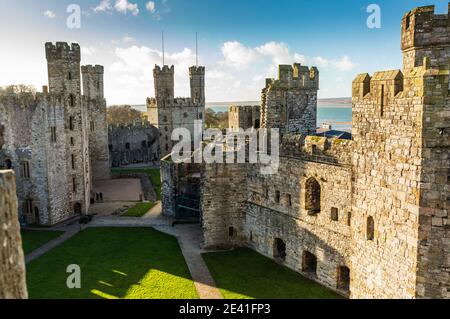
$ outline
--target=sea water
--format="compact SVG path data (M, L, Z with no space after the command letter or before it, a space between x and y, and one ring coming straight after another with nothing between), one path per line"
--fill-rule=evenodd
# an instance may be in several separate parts
M352 111L351 105L341 104L337 105L327 104L321 104L319 100L317 112L317 126L320 127L326 123L331 125L333 129L347 131L351 131ZM207 104L207 108L212 108L216 112L228 112L228 106L209 104ZM146 105L137 105L132 107L145 113L146 109Z

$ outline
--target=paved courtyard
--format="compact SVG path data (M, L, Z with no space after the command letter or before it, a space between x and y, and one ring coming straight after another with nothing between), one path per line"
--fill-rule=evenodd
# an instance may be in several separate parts
M143 197L143 193L141 185L140 179L112 179L108 180L94 181L93 184L93 191L99 193L103 193L103 201L107 202L110 201L140 201Z

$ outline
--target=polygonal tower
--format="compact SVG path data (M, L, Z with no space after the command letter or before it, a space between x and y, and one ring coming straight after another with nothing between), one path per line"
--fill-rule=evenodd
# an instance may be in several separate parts
M104 98L104 89L103 80L104 68L100 65L89 65L81 67L83 79L83 100L87 108L88 115L89 149L92 171L92 180L102 180L110 178L109 151L108 144L108 130L106 110L106 101Z
M61 95L61 101L65 108L64 120L65 124L66 152L66 167L68 174L66 186L71 194L71 204L74 214L80 214L87 211L89 205L91 185L91 172L89 160L88 135L87 129L88 115L87 109L83 105L81 94L80 51L80 46L77 44L68 44L64 42L57 42L56 45L49 43L45 43L46 54L48 69L49 93Z

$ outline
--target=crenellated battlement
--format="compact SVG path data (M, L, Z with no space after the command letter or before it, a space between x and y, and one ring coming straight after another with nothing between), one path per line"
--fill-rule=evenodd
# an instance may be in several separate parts
M205 67L203 66L191 66L189 69L189 74L192 75L196 74L197 75L205 75Z
M185 97L178 97L176 98L168 98L163 100L166 104L171 106L172 107L199 107L200 104L195 101L191 98ZM157 102L159 101L155 98L147 98L147 106L150 107L157 107Z
M70 46L67 42L56 42L56 45L50 42L45 43L46 56L47 60L56 60L63 59L81 61L81 52L79 44L73 42Z
M450 25L449 14L435 14L435 5L430 6L418 7L407 13L403 17L401 27L402 36L401 41L401 46L402 50L407 50L416 47L420 47L444 44L450 45L450 40L448 28ZM449 11L450 9L450 2L449 4Z
M62 104L63 99L64 95L60 94L48 93L37 93L24 92L20 93L12 93L4 94L0 95L0 103L8 107L14 107L27 108L34 107L39 104L52 105L58 105Z
M156 128L148 122L146 121L133 121L135 122L120 124L112 124L108 125L108 128L109 132L124 130L144 129L149 129Z
M323 137L319 136L308 136L297 134L285 134L282 138L280 153L281 156L293 157L297 157L308 161L321 162L335 164L349 165L351 163L352 145L352 141L343 139Z
M399 70L390 70L384 71L375 72L372 77L367 73L358 74L352 83L352 96L362 98L378 98L382 95L386 98L395 98L399 93L403 91L404 85L404 78L403 73Z
M311 67L303 66L299 63L295 63L293 66L289 65L279 65L278 75L278 79L266 79L266 89L273 88L284 88L288 89L293 88L303 88L318 89L319 83L319 70L315 67Z
M81 66L81 69L82 73L89 73L100 74L104 74L104 67L101 65L83 65L85 66Z
M162 69L159 65L155 65L154 70L153 69L155 75L156 74L167 73L174 74L174 65L171 65L170 67L167 65L163 65Z

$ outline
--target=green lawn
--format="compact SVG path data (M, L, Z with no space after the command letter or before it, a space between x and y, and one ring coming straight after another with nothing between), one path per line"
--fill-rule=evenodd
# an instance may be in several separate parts
M114 168L111 170L113 174L116 173L123 173L127 174L128 173L132 174L137 173L143 173L147 174L152 183L153 186L157 196L157 200L161 200L161 184L160 169L158 168L129 168L131 169L124 168L126 169L118 168Z
M134 206L131 208L124 214L121 216L128 217L141 217L146 214L149 210L155 206L155 203L150 203L152 202L148 203L139 203Z
M23 250L25 255L35 250L46 243L58 237L65 232L59 231L37 230L22 230L21 233Z
M287 268L278 264L271 260L249 249L244 248L233 251L203 254L204 259L221 292L226 299L249 299L253 298L262 299L288 299L331 298L341 298L339 295Z
M135 299L146 298L199 298L177 241L174 237L162 233L150 228L88 228L54 249L26 265L28 291L31 298L131 298ZM66 285L67 278L70 274L66 273L66 267L72 264L79 265L81 269L81 289L69 289Z

